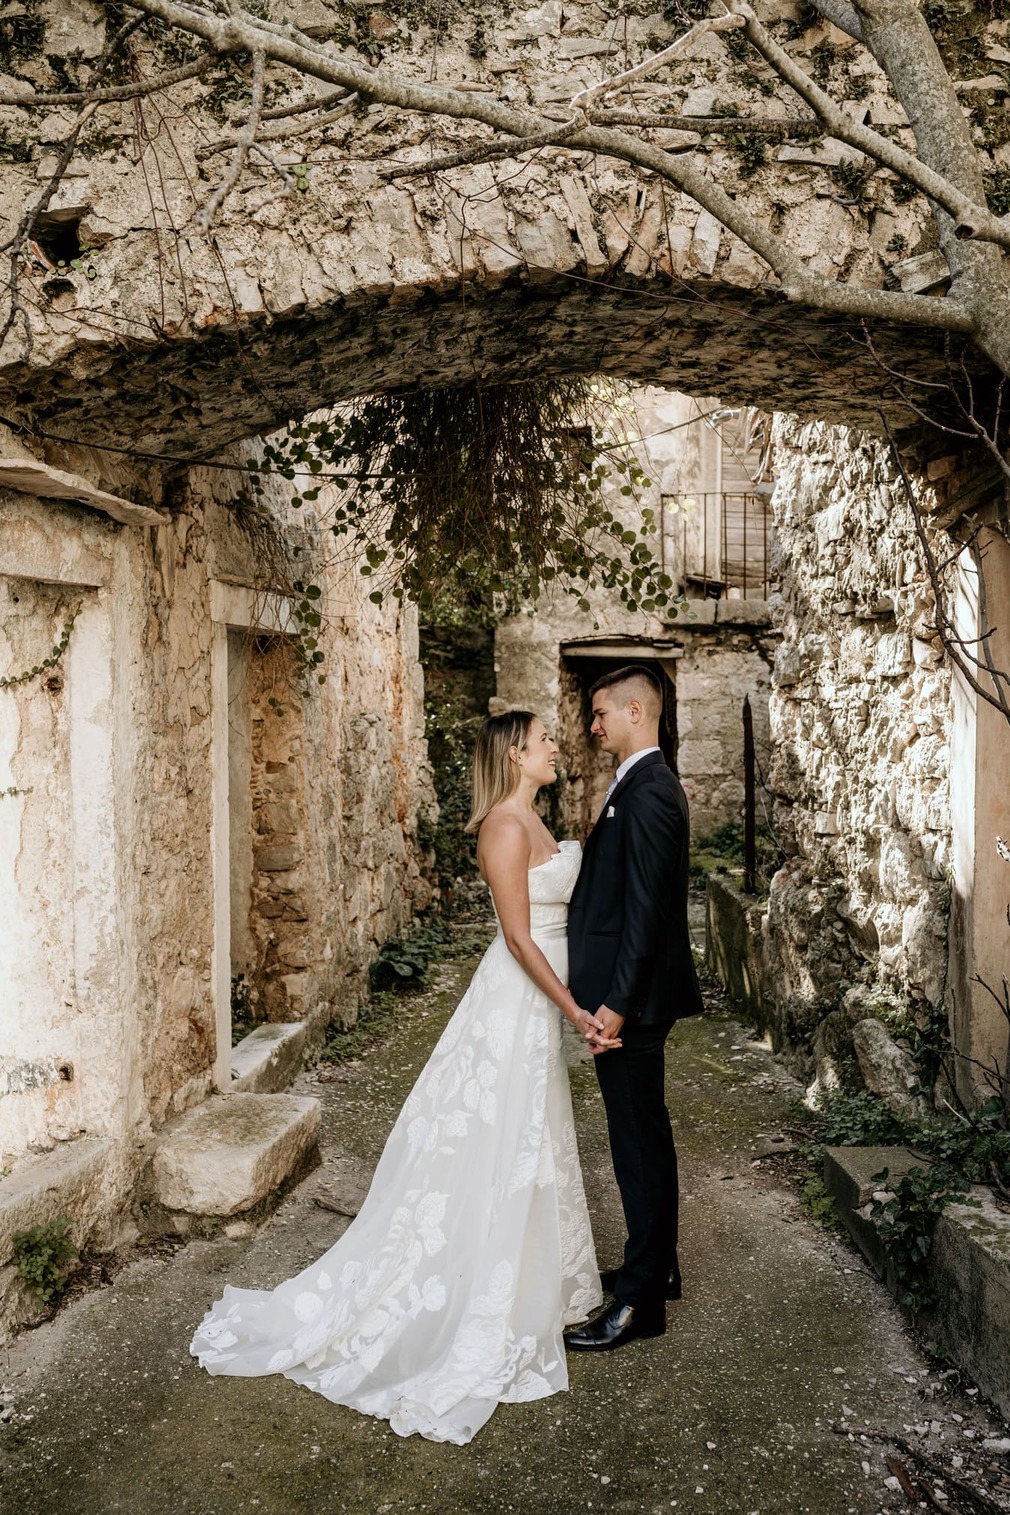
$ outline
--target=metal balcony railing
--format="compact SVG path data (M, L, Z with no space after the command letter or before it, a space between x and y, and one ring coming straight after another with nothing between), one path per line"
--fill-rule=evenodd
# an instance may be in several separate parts
M746 492L712 491L662 496L663 516L660 542L662 566L666 572L703 597L721 599L734 589L745 598L767 598L771 584L769 566L771 555L773 523L769 506L769 490Z

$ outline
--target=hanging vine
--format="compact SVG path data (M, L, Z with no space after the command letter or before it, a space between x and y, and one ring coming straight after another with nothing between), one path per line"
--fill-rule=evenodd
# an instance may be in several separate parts
M332 547L322 558L352 566L370 583L369 601L407 600L427 612L436 602L480 595L510 612L531 604L550 586L574 598L580 611L590 612L589 591L612 591L630 613L663 610L675 616L678 599L672 580L655 560L650 543L655 524L653 511L641 508L634 528L608 506L605 480L616 476L620 497L634 499L649 482L637 461L622 392L600 380L543 379L520 383L471 385L373 396L295 424L268 438L235 503L252 521L264 514L272 475L296 484L292 506L315 505L319 531ZM322 589L309 575L291 580L298 671L304 686L326 678L321 669Z

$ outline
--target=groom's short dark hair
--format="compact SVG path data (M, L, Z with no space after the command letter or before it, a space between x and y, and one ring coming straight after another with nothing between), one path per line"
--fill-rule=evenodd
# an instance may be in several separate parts
M652 692L658 702L658 709L655 713L661 715L664 703L664 689L662 677L655 669L643 663L623 666L602 676L590 687L590 699L600 691L628 683L643 681Z

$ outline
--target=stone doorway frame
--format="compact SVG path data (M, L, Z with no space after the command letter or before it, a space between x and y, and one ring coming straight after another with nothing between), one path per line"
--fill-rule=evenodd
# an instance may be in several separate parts
M256 633L273 636L293 636L297 630L289 597L278 593L254 590L248 586L212 579L210 585L211 633L211 671L212 853L213 893L212 991L215 1027L215 1055L212 1084L221 1093L232 1089L231 926L231 851L229 751L229 632Z
M669 733L676 749L676 663L683 655L684 649L681 644L670 639L616 635L600 635L595 637L571 639L560 642L558 648L558 663L559 673L567 663L576 663L580 660L589 660L618 667L625 663L654 662L659 664L669 687L674 717L673 731ZM593 810L593 797L583 795L582 804ZM560 700L561 688L559 682L559 723L561 717Z

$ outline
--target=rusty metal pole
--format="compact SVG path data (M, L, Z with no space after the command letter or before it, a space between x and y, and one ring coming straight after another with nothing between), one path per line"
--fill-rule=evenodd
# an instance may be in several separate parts
M755 827L756 817L755 758L752 713L749 696L745 696L743 707L745 809L744 824L744 892L750 894L756 893L756 848Z

